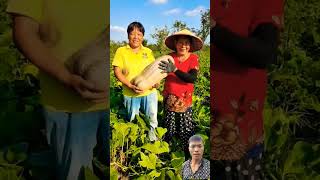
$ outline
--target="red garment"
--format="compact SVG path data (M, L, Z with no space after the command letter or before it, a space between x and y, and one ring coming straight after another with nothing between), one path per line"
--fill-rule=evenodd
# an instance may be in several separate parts
M178 77L173 73L169 73L167 77L166 78L164 86L163 95L166 99L169 95L173 95L175 96L182 102L184 107L190 107L192 104L192 96L194 89L194 84L185 82ZM199 68L198 56L195 54L191 53L188 59L183 62L180 63L176 54L174 53L169 54L173 57L175 65L178 69L179 70L186 73L190 71L191 69L195 69L198 70Z
M211 150L212 148L211 158L228 160L233 159L240 159L249 149L256 145L263 142L263 110L266 93L267 83L267 75L265 70L257 69L238 64L232 56L225 53L213 45L211 49L212 60L210 65L211 81L211 108L215 116L211 126ZM260 23L272 23L280 28L282 24L283 4L282 0L215 0L211 5L211 17L220 25L243 37L248 37Z

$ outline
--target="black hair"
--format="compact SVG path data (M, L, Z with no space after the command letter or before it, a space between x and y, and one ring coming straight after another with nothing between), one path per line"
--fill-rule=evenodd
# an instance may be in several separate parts
M143 36L145 32L145 30L143 26L140 22L135 22L137 21L130 23L127 29L127 33L128 35L135 29L133 28L137 28L141 33L142 31Z
M189 145L190 143L191 142L202 142L203 145L204 143L204 142L201 136L199 135L194 135L190 137L189 140Z

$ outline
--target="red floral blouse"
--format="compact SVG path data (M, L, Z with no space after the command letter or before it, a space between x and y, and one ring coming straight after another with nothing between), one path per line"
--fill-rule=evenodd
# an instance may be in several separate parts
M192 104L192 96L194 89L194 84L185 82L178 77L173 73L169 73L167 77L166 78L164 86L163 95L165 99L165 106L167 110L177 112L185 112ZM191 53L188 59L183 62L179 62L177 55L174 53L169 54L173 57L175 65L180 71L187 73L189 70L194 69L198 70L199 68L198 57L196 54Z

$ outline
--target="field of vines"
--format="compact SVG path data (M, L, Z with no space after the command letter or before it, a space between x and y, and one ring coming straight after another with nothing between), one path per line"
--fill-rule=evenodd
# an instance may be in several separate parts
M285 8L285 26L282 33L278 59L277 63L269 68L269 78L268 95L265 112L265 129L266 163L265 170L269 180L311 180L320 179L320 84L320 2L316 0L287 0Z
M281 36L281 41L277 63L269 67L269 78L268 95L265 108L265 170L268 180L320 180L320 39L320 0L286 0L285 15L285 26ZM9 180L40 179L48 179L53 176L52 157L50 149L47 145L43 132L44 128L44 123L39 102L39 83L36 75L37 71L18 51L12 41L11 29L10 27L11 21L5 12L6 0L0 0L0 157L0 179ZM111 93L111 117L112 137L110 151L111 162L110 169L111 178L150 179L180 179L179 172L184 156L177 140L170 142L164 142L162 138L166 130L162 128L157 129L157 135L160 140L154 143L150 143L146 135L148 128L147 119L141 114L131 123L124 120L124 112L120 87L111 71L110 89ZM194 119L197 124L197 132L201 134L208 140L209 130L209 50L207 46L199 53L200 59L200 74L196 84L193 103ZM110 170L95 159L94 163L98 168L96 176ZM163 115L161 94L159 92L159 109L158 118L160 127ZM85 179L96 179L95 174L89 170L85 169ZM115 52L116 48L123 44L111 43L110 52ZM155 57L168 52L160 52L153 48ZM208 158L209 146L205 147L205 157Z

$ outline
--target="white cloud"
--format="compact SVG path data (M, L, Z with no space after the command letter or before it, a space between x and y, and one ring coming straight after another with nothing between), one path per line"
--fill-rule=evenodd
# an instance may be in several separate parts
M173 8L175 9L171 9L169 10L164 12L163 14L166 15L171 15L178 14L182 11L178 8Z
M126 29L124 27L116 26L112 26L111 24L110 29L111 31L115 32L126 33Z
M150 1L154 4L164 4L168 2L168 0L152 0Z
M185 13L186 16L196 16L201 14L201 12L206 10L205 7L201 6L196 7L195 9L187 11Z

